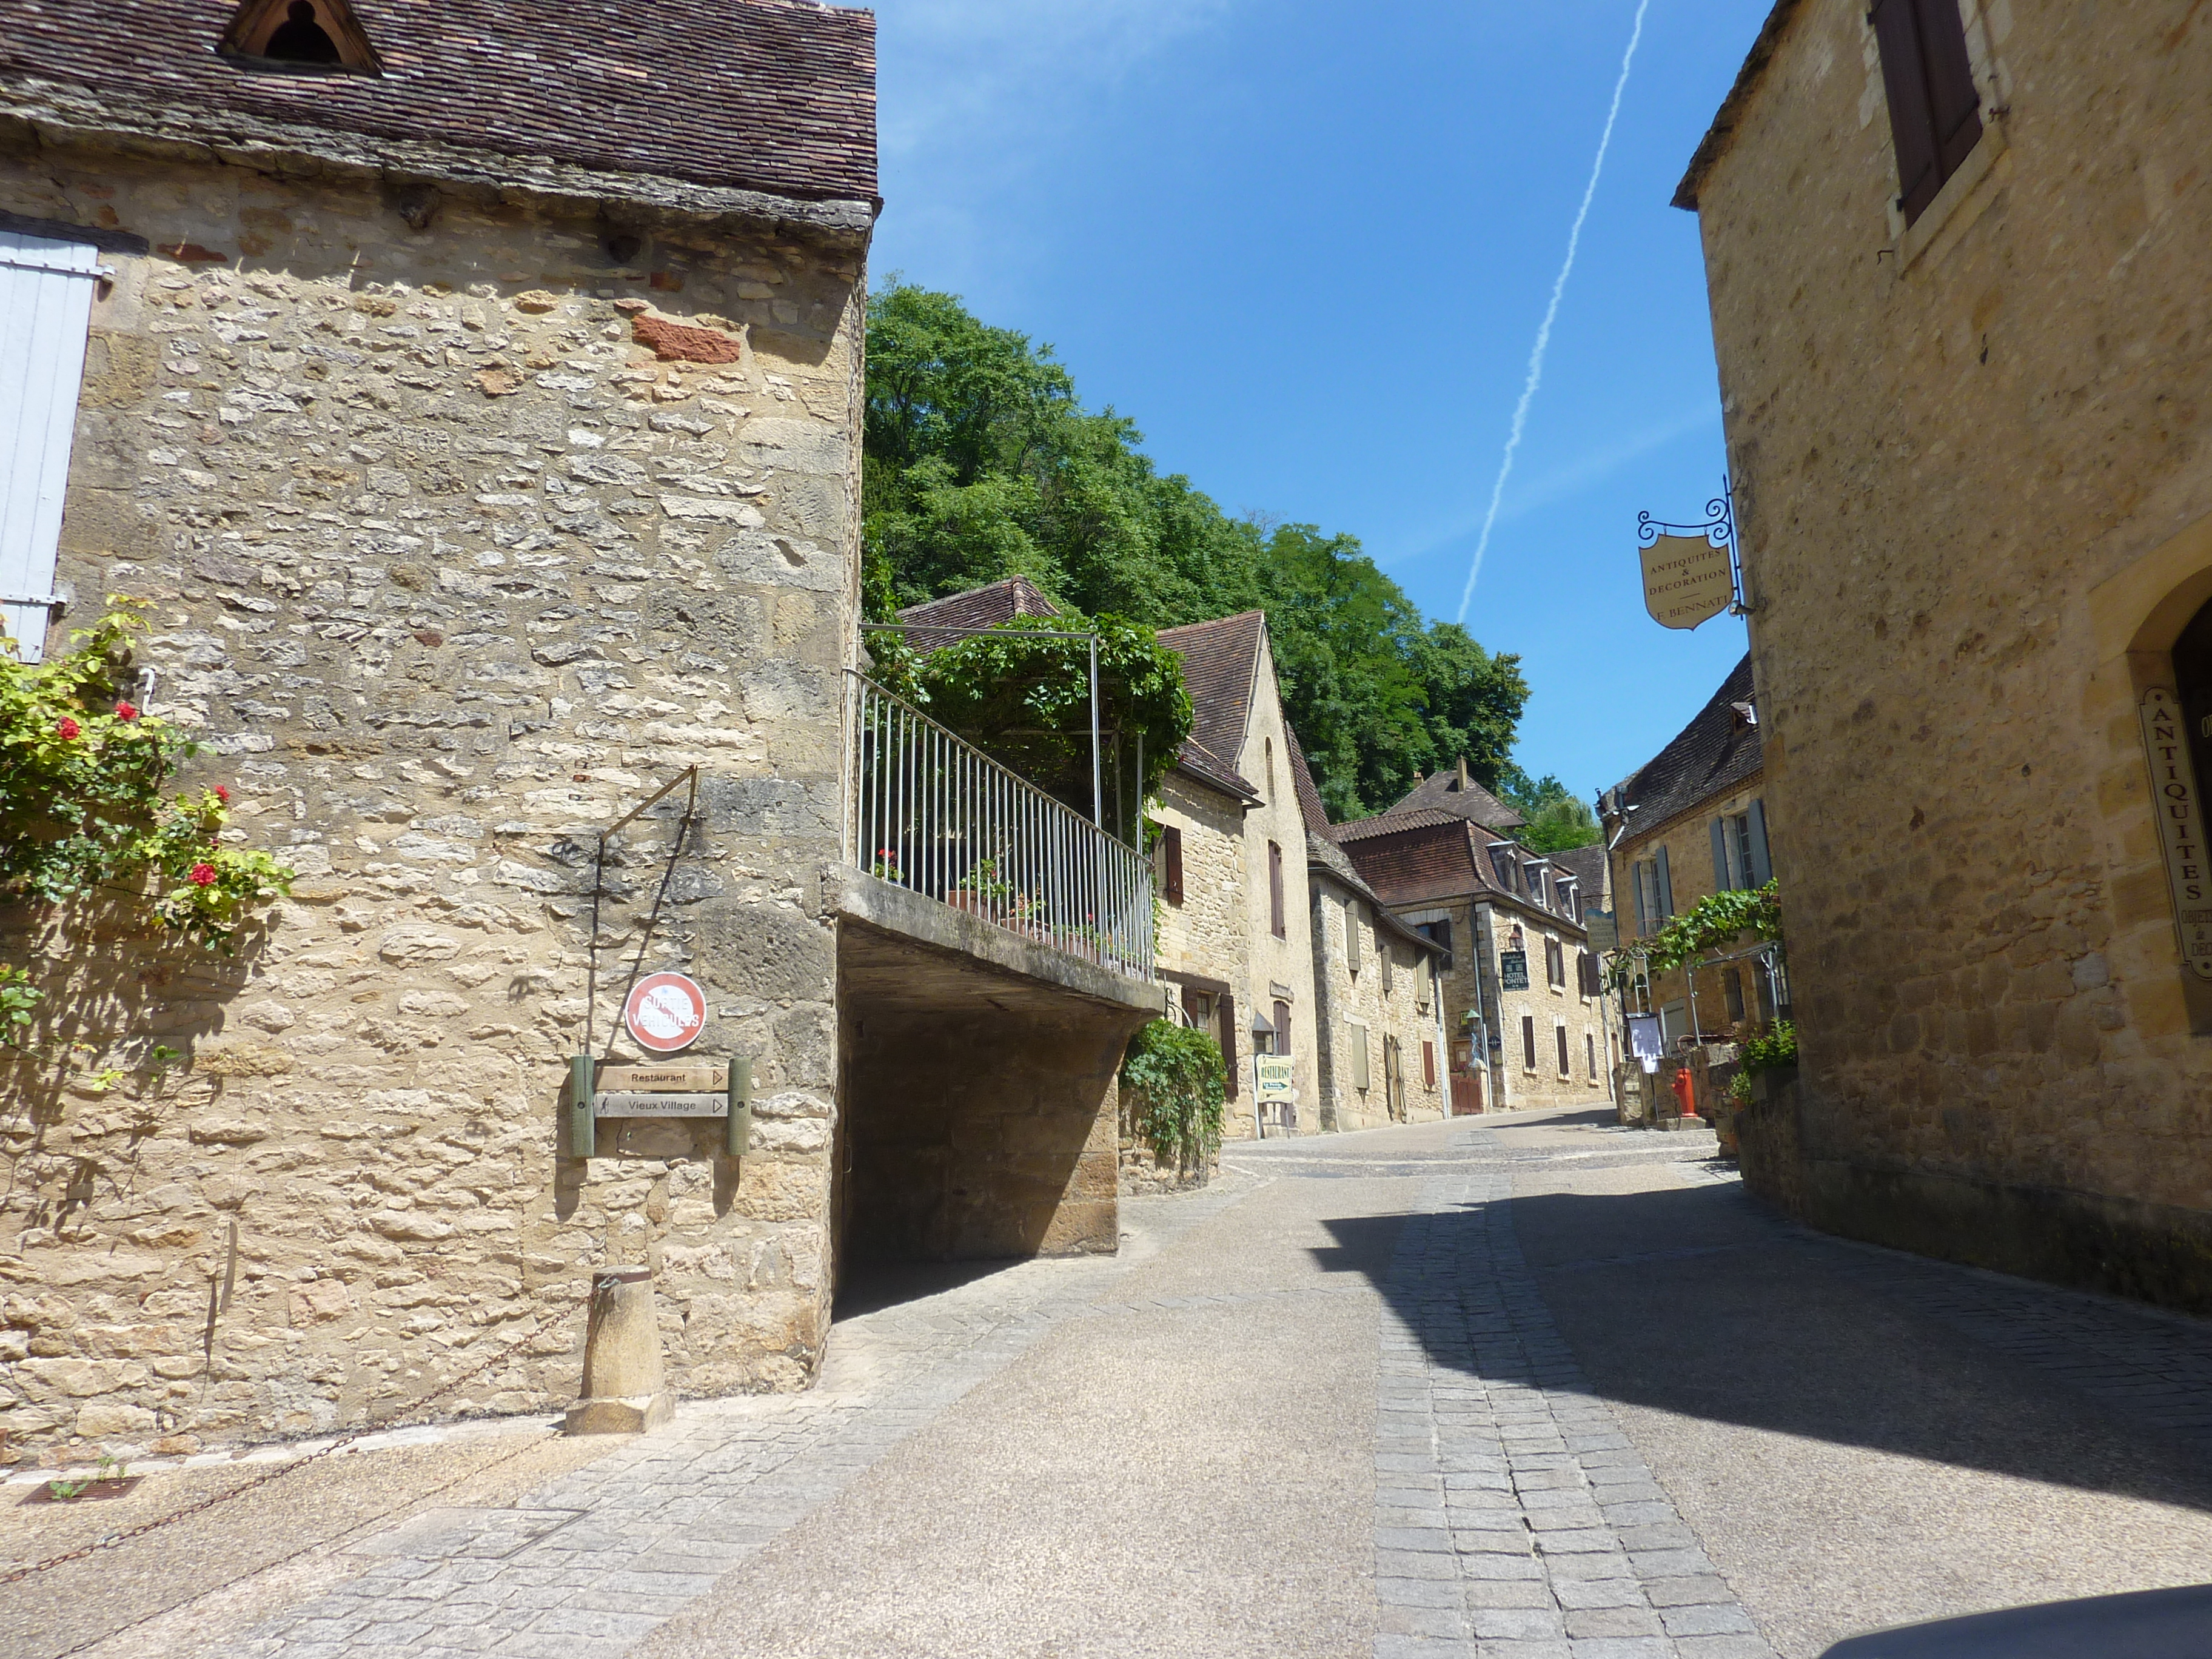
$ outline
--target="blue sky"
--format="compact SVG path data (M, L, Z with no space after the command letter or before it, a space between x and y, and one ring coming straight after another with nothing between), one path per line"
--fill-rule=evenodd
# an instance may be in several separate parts
M878 9L884 196L873 269L963 295L980 317L1055 346L1087 402L1133 416L1163 470L1184 473L1232 514L1255 511L1353 534L1432 617L1455 614L1528 362L1603 129L1638 0L1462 1L1377 6L1274 0L880 0ZM1654 0L1468 621L1486 647L1520 653L1532 688L1518 758L1587 797L1647 760L1693 713L1745 649L1741 623L1723 617L1690 634L1662 629L1644 614L1637 578L1635 514L1692 520L1716 492L1725 462L1696 221L1667 203L1769 8L1769 0Z

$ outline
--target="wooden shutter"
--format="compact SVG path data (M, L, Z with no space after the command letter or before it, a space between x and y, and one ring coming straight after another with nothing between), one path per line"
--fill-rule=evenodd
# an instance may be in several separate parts
M1981 135L1978 92L1974 86L1959 0L1875 0L1871 15L1879 44L1899 174L1899 205L1908 224L1914 222L1972 151Z
M1595 1082L1599 1077L1594 1034L1585 1033L1586 1061L1589 1081Z
M1268 844L1269 868L1271 931L1276 938L1286 937L1285 878L1282 851L1279 845L1271 841Z
M1279 1055L1290 1055L1292 1052L1291 1036L1291 1011L1287 1002L1278 1000L1273 1003L1273 1023L1275 1029L1273 1042L1274 1053Z
M1876 33L1890 117L1899 182L1899 205L1908 224L1915 221L1940 189L1934 119L1918 23L1919 0L1875 0L1870 16Z
M1567 1029L1564 1024L1555 1025L1555 1032L1559 1073L1564 1077L1571 1076L1571 1059Z
M1938 172L1944 181L1959 170L1981 137L1980 94L1974 83L1960 0L1920 0L1922 36L1929 80Z
M1382 994L1387 997L1393 992L1395 982L1395 949L1392 942L1378 926L1376 936L1376 952L1381 970L1381 982Z
M1753 888L1762 887L1773 878L1762 799L1753 799L1748 809L1750 863L1749 880Z
M91 246L0 230L0 626L17 641L23 662L40 663L52 610L53 580L100 252Z
M1646 937L1652 932L1646 889L1646 866L1641 861L1632 864L1631 870L1635 909L1637 937Z
M1674 916L1675 913L1672 890L1668 848L1663 844L1657 848L1656 863L1656 885L1659 919L1662 921Z
M1436 1054L1435 1046L1432 1041L1425 1040L1422 1044L1422 1063L1424 1087L1433 1090L1437 1085Z
M1167 903L1180 906L1184 901L1184 878L1181 830L1175 826L1164 826L1162 830L1163 875L1164 896Z
M1534 1070L1536 1064L1536 1042L1534 1019L1530 1016L1523 1016L1522 1022L1522 1030L1524 1051L1524 1065L1527 1069Z
M1367 1090L1370 1085L1367 1027L1353 1024L1350 1028L1354 1087L1362 1090Z
M1350 971L1355 974L1359 970L1361 958L1360 923L1358 901L1347 900L1345 906L1345 923L1347 964Z
M1727 823L1724 817L1715 817L1710 823L1711 840L1715 874L1715 890L1717 893L1730 890L1734 884L1730 878L1727 846Z
M1236 1100L1239 1093L1239 1068L1236 1006L1233 995L1224 992L1218 999L1219 1040L1225 1066L1224 1092L1226 1099Z

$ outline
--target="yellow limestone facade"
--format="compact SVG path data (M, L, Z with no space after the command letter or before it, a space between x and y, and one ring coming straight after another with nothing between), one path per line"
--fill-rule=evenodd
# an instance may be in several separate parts
M2203 275L2212 231L2212 11L2187 4L2089 5L1958 0L1983 127L1978 143L1907 227L1879 47L1860 0L1801 0L1778 6L1679 198L1699 214L1740 521L1773 836L1803 1055L1796 1099L1746 1119L1745 1156L1755 1183L1824 1226L1902 1246L2202 1309L2212 1308L2212 985L2189 970L2162 834L2175 781L2146 749L2142 699L2205 672L2190 629L2212 593L2212 297Z

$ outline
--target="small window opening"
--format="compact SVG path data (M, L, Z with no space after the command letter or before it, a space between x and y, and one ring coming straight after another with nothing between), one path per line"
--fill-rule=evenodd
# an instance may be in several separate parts
M216 50L244 68L381 75L381 63L347 0L243 0Z

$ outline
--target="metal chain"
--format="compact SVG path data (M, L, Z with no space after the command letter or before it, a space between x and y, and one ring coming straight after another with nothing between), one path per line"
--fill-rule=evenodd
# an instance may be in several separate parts
M71 1551L21 1566L0 1575L0 1585L9 1584L116 1546L209 1510L331 1455L367 1437L413 1425L394 1420L359 1427L317 1451L277 1466L253 1479L119 1532L105 1534ZM558 1315L569 1310L557 1308L545 1311L528 1330L413 1403L416 1412L479 1376L541 1333Z

